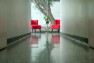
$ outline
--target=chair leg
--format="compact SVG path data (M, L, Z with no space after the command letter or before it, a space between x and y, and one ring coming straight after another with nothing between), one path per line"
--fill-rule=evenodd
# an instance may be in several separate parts
M36 33L36 28L35 31Z
M41 33L41 28L40 31Z
M53 33L53 28L52 31Z
M32 31L33 33L33 28Z
M59 28L58 31L59 32L60 32Z

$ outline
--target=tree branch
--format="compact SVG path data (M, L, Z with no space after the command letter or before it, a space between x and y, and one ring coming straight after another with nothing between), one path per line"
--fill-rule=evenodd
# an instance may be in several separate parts
M53 23L54 19L54 15L53 17L50 6L51 5L53 0L33 0L33 2L40 11L40 12L46 16L49 16L51 20L51 23Z
M47 14L44 9L41 8L39 4L38 6L38 2L37 4L36 0L33 0L33 1L36 6L40 11L42 13L46 16Z

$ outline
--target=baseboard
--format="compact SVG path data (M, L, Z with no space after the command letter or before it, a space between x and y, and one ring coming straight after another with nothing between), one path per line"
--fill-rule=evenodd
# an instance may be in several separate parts
M1 51L7 48L5 47L1 49L0 50Z
M90 46L88 46L92 49L94 49L94 47Z
M78 40L88 43L88 38L86 38L74 35L63 33L61 34L64 35L65 35Z
M88 46L88 38L86 38L82 37L69 34L63 33L60 34L65 37L78 43L84 45Z
M25 34L14 37L10 38L7 39L7 44L13 43L13 42L22 38L31 34L31 32L26 34Z

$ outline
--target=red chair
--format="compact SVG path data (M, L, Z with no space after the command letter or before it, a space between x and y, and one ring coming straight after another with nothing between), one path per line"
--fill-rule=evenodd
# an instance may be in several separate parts
M60 29L60 20L54 20L54 23L51 27L52 31L54 30L52 29L57 29L59 33Z
M39 29L41 33L41 25L38 25L38 20L31 20L31 24L32 32L34 28L36 32L36 29Z

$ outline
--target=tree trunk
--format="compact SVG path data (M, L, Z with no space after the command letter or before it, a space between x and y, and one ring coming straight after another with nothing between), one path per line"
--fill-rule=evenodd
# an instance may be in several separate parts
M49 15L51 20L51 24L53 24L55 19L54 18L52 14L51 9L48 10L48 15Z
M49 16L51 20L52 21L50 21L52 25L54 22L54 16L52 14L51 10L50 5L44 5L46 4L41 1L43 0L33 0L33 2L39 10L44 16Z

